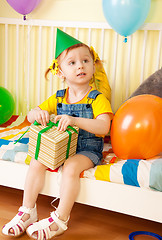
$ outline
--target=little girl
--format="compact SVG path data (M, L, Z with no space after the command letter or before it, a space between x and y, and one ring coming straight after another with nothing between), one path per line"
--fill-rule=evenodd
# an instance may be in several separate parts
M61 234L66 230L72 208L77 197L80 187L80 173L85 170L100 164L102 158L103 142L103 137L109 132L110 124L113 115L110 104L105 96L90 86L95 71L94 56L93 51L86 45L58 29L57 31L56 54L56 58L46 73L46 78L49 71L66 81L68 88L63 90L58 91L43 103L28 113L28 119L32 124L36 121L44 126L48 123L52 113L56 114L55 123L59 120L58 131L65 131L68 125L79 127L79 131L76 155L68 158L63 165L62 173L62 177L60 189L60 200L56 211L52 212L50 217L37 222L37 218L36 201L39 193L44 185L45 175L47 167L32 158L26 179L24 190L23 202L22 207L19 208L18 213L10 222L3 227L2 231L5 235L14 236L19 236L26 231L31 238L41 240L48 239Z

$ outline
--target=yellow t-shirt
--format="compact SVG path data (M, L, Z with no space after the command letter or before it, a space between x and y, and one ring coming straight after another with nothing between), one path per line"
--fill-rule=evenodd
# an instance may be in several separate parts
M107 113L110 114L111 120L113 116L113 114L110 103L106 97L102 94L99 94L96 99L92 102L91 99L89 103L93 102L92 103L93 115L94 120L97 116ZM57 102L56 93L50 97L45 101L41 104L39 106L40 109L45 110L49 112L49 114L53 114L57 115ZM95 89L91 88L89 92L79 101L72 104L85 104L87 103L87 98L89 93L93 90ZM68 91L68 88L67 87L64 98L63 99L62 103L66 104L70 104L67 102ZM59 102L61 102L61 98L59 98ZM71 104L73 103L69 103Z

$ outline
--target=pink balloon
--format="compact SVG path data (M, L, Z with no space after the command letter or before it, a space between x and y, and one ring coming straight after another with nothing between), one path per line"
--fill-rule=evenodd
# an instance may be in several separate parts
M13 9L17 11L19 13L23 15L30 14L28 13L32 12L39 3L42 0L7 0L7 1Z

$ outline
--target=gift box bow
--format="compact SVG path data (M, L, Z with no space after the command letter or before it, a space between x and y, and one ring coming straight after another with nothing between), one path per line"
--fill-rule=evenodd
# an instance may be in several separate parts
M47 127L43 129L38 132L37 142L35 154L35 159L37 160L38 158L40 146L41 140L41 135L45 132L52 128L54 126L58 127L59 121L56 122L58 123L55 123L51 121L50 120L48 124L47 122ZM70 129L74 131L74 132L78 134L77 130L71 126L69 125L66 130L66 131L69 135L68 143L67 146L66 159L68 158L69 154L71 140L72 134L72 132L67 129ZM40 125L36 120L33 124L37 126L38 125Z

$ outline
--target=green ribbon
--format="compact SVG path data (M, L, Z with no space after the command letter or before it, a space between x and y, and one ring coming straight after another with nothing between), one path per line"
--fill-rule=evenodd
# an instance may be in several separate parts
M41 135L45 132L52 128L54 126L58 127L59 121L56 122L58 123L54 123L50 121L49 122L48 124L47 122L47 127L43 129L40 131L39 131L37 139L37 142L35 154L35 158L37 161L38 157L40 148L41 139ZM66 159L69 157L69 153L71 140L72 134L67 128L66 131L69 135L68 144L67 146ZM73 130L74 132L78 134L77 130L74 128L70 126L68 126L68 128ZM36 121L35 120L34 125L41 125Z
M13 143L15 144L20 141L23 136L29 131L30 127L19 137L20 138Z

